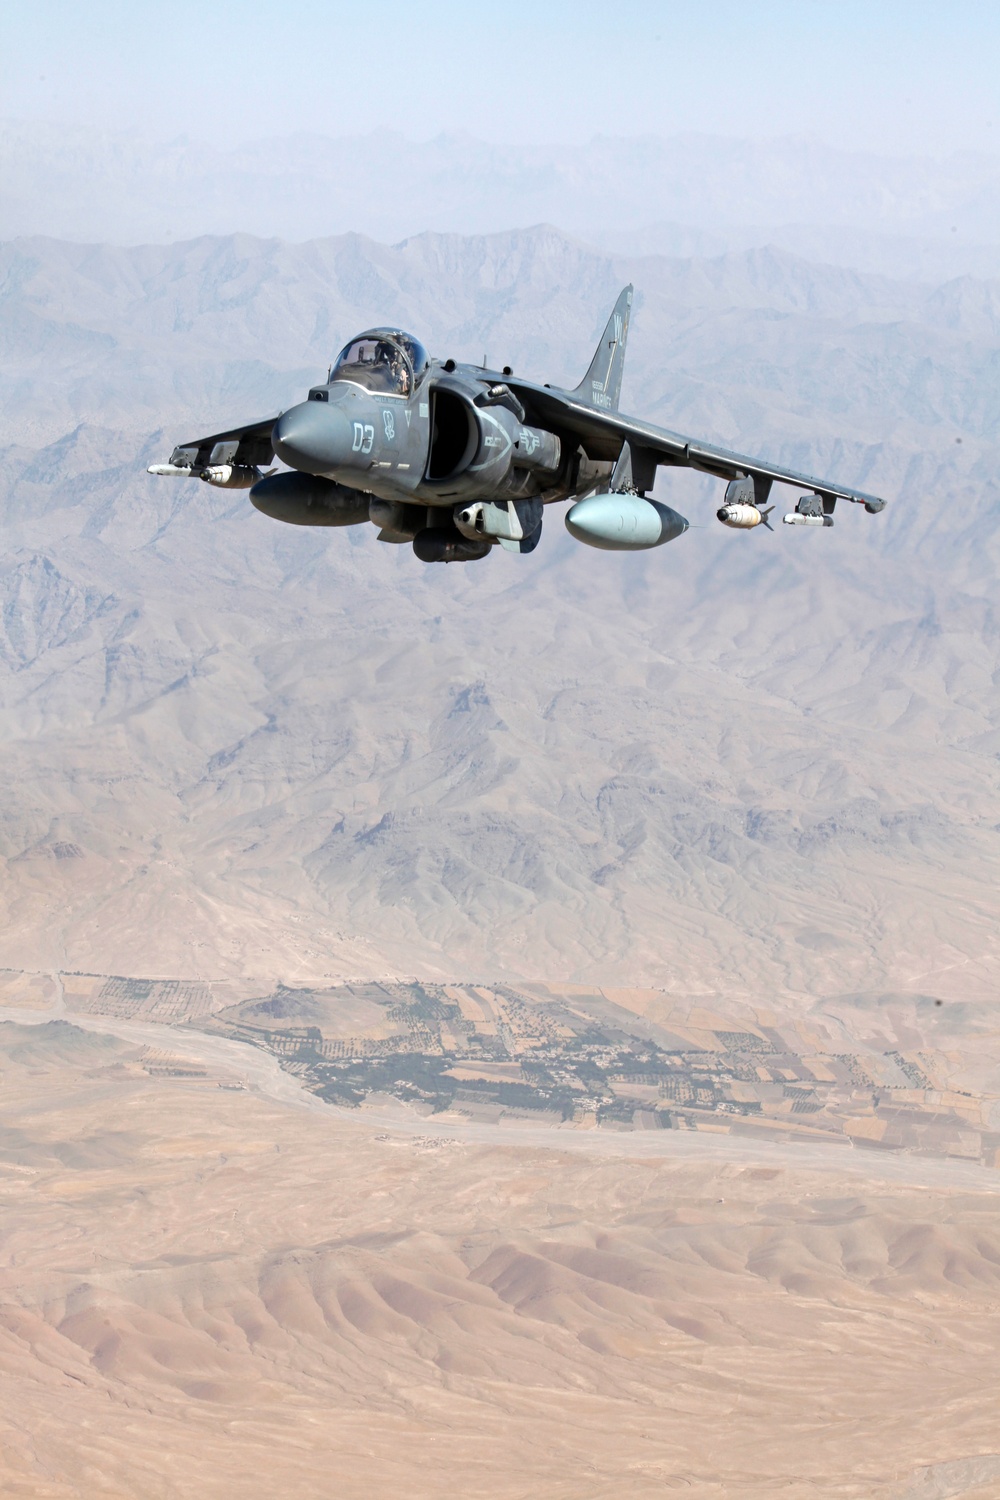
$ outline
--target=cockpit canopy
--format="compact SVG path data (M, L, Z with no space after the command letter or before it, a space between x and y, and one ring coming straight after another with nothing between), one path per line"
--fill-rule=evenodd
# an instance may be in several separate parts
M414 337L398 330L377 329L370 330L351 341L340 354L331 369L330 381L350 381L374 393L404 397L409 396L422 377L429 362L426 350Z

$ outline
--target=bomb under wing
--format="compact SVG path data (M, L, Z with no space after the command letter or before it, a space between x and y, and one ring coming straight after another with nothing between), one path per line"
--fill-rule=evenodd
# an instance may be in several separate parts
M254 509L287 525L330 527L373 524L381 542L409 545L421 561L475 561L498 549L528 556L540 545L546 507L567 503L566 528L576 540L601 551L646 551L682 536L688 521L652 492L659 471L686 466L726 482L718 520L732 531L770 530L768 498L773 484L795 485L808 491L784 520L795 527L829 528L837 499L858 504L873 515L885 507L884 499L698 441L620 414L619 402L634 291L628 286L621 292L583 380L573 391L539 384L499 371L430 357L418 339L397 328L373 328L351 339L305 400L278 415L176 446L168 462L150 465L149 473L196 479L227 489L248 488ZM277 459L285 471L270 472Z

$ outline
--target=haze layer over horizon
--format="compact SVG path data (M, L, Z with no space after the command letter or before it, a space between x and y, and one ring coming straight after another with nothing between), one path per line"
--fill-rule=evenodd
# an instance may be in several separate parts
M291 20L269 0L199 12L186 0L156 0L139 15L115 0L98 0L83 18L59 0L6 17L6 122L0 122L0 232L4 239L39 234L83 242L161 243L240 232L297 242L355 231L390 245L422 232L488 234L547 224L613 253L712 256L772 244L810 260L934 283L958 275L992 276L1000 242L1000 90L990 65L1000 41L1000 16L985 6L879 5L721 2L709 7L624 0L613 20L595 4L505 7L505 29L446 0L419 16L390 0L376 13L304 0Z

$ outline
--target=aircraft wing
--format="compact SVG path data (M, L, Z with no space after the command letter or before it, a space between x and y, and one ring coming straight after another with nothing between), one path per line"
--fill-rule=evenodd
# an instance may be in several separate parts
M690 467L727 480L746 475L762 483L765 489L774 481L802 487L828 500L843 499L864 505L868 513L877 513L885 507L885 500L858 490L784 468L769 461L745 456L626 416L616 411L597 408L558 388L540 386L512 377L504 377L504 382L523 405L528 420L576 438L590 459L617 462L626 441L631 448L632 472L639 489L651 488L657 464Z
M277 419L276 415L261 421L179 445L172 453L167 468L186 469L196 474L210 465L231 464L235 466L266 468L273 462L274 454L271 438L271 431Z

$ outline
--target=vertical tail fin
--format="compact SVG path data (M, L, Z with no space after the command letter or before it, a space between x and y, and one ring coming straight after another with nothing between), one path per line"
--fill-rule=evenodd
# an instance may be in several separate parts
M634 286L628 285L621 293L615 305L601 341L598 345L586 375L572 394L585 403L604 410L614 411L618 408Z

